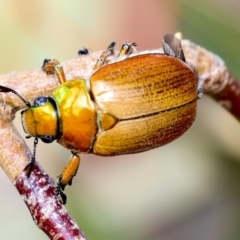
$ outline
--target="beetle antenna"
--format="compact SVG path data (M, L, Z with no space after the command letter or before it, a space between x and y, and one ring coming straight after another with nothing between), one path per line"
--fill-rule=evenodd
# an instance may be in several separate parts
M38 138L35 138L34 142L33 151L33 152L30 163L27 164L23 171L27 171L26 172L27 177L30 177L31 171L32 173L33 166L35 162L36 156L35 158L36 154L36 147L38 143Z
M12 89L7 87L3 86L0 85L0 92L7 92L5 93L10 92L12 92L13 93L21 99L26 105L26 106L30 108L31 106L32 105L19 94L19 93Z

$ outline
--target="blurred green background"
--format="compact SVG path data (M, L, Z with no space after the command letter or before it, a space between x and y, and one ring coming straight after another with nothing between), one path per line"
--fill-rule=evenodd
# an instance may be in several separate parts
M238 122L223 109L206 96L198 102L198 117L192 127L183 137L164 147L140 154L108 158L86 155L82 155L82 164L73 182L73 186L65 188L68 198L67 207L90 240L194 240L211 240L240 239L240 149L239 145L240 127ZM0 74L16 71L28 70L40 67L44 58L53 58L63 61L76 57L78 50L84 46L94 51L104 49L114 39L120 48L122 41L129 40L137 42L139 50L160 48L162 35L167 32L181 31L185 37L221 56L234 75L240 78L239 66L240 12L240 0L195 0L166 1L156 0L144 1L80 0L63 1L1 0L0 5ZM0 172L1 201L0 208L1 217L0 222L1 239L14 239L37 240L48 238L34 224L29 213L17 191L1 169ZM40 143L37 149L37 158L46 171L54 178L59 175L70 156L70 152L56 144L46 144ZM20 119L16 118L15 122L24 138ZM29 146L32 150L32 140L28 140Z

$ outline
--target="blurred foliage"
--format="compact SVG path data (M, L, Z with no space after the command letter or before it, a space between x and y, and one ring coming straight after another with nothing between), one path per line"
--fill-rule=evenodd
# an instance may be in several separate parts
M186 38L191 40L196 43L208 49L222 57L232 73L240 79L239 64L239 60L240 50L239 46L240 32L240 2L235 0L226 1L222 0L217 0L211 1L205 0L201 1L181 0L181 14L179 20L179 25L182 32L184 32Z

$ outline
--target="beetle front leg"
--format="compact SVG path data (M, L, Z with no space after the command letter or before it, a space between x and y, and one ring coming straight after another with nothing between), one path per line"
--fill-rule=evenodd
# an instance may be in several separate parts
M76 175L80 164L80 156L73 152L73 155L65 167L62 173L58 178L59 178L59 180L57 184L57 194L59 194L61 196L63 204L65 204L67 199L66 195L63 192L65 188L66 185L70 185L71 187L73 177Z
M52 59L45 59L42 66L42 70L48 74L56 74L57 77L60 84L62 84L67 81L66 80L65 73L64 73L62 65L60 65L59 61L58 61L54 59L50 60Z

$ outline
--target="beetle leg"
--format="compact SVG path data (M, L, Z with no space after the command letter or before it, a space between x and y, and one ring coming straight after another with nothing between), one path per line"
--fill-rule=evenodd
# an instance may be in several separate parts
M114 55L114 47L116 43L114 42L113 42L108 46L107 50L104 51L100 56L96 62L95 66L94 66L93 70L96 70L102 67L106 62L108 57Z
M36 147L38 143L38 138L35 138L34 143L33 153L30 163L27 164L26 167L22 170L26 172L27 177L30 177L31 171L32 173L33 166L35 162L36 151Z
M62 65L60 65L59 61L58 61L54 59L53 60L49 59L45 59L42 66L42 70L48 74L56 74L57 77L60 84L62 84L67 81L66 80L65 73L64 73Z
M67 201L67 196L66 195L61 189L60 185L57 185L56 189L56 193L58 196L59 194L62 200L62 203L65 205Z
M59 178L59 180L57 184L57 194L59 194L62 198L64 205L66 202L66 198L64 198L64 194L65 195L63 192L65 188L66 185L70 185L71 187L73 177L77 174L77 171L79 167L80 163L80 156L73 152L73 155L65 167L61 175L57 177ZM65 203L64 202L65 199Z
M185 62L187 62L186 61L183 50L181 44L181 40L172 34L165 34L163 38L163 48L164 54L172 56L177 58Z
M134 52L136 52L136 48L137 44L134 42L130 43L132 42L124 42L122 46L117 57L120 58L126 57L133 53Z

